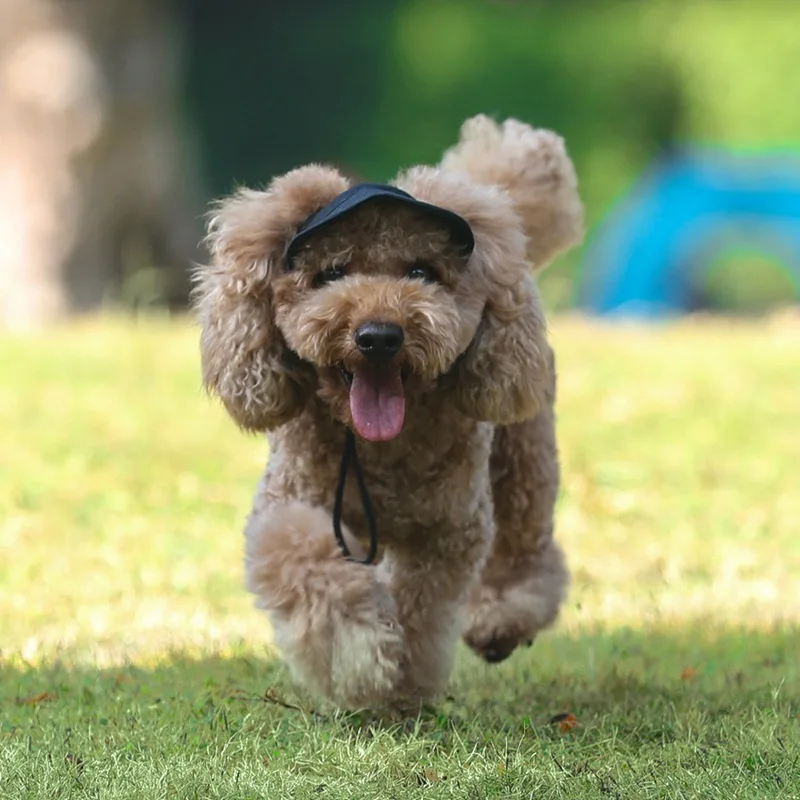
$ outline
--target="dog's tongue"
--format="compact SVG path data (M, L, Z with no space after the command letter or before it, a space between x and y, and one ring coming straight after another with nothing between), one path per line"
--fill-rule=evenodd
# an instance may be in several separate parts
M377 367L366 365L358 367L354 373L350 391L350 406L353 423L359 435L370 441L387 441L399 435L403 428L405 412L405 399L399 365L390 364Z

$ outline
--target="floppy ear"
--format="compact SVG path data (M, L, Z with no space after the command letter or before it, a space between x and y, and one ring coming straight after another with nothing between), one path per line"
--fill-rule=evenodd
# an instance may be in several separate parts
M454 403L461 412L472 418L497 424L508 424L534 417L544 406L552 379L549 347L546 340L546 325L537 290L530 274L523 271L514 286L495 285L490 291L478 330L466 351L459 360L453 373Z
M212 262L197 271L194 301L201 328L201 356L204 384L208 391L220 398L228 412L242 428L253 431L270 430L286 422L302 410L313 376L287 347L274 321L272 281L282 270L287 243L304 220L347 188L348 182L335 170L311 164L293 171L273 181L266 191L243 189L218 203L209 218L207 239Z
M427 167L413 169L402 175L398 183L416 197L456 212L469 222L475 238L475 248L469 260L458 300L463 319L470 315L480 319L475 333L453 369L442 379L442 386L451 392L454 404L465 415L478 420L507 424L535 416L546 401L546 392L551 379L545 321L541 303L526 254L527 238L511 197L499 187L479 184L463 174Z

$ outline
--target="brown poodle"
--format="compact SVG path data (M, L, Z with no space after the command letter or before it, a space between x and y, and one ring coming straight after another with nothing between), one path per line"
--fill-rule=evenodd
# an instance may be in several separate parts
M196 300L201 325L203 380L243 430L268 432L270 459L246 527L246 582L270 618L275 640L296 678L313 691L344 707L415 703L437 696L446 685L459 635L487 662L501 661L555 620L569 580L562 553L553 536L553 511L560 478L554 428L555 366L533 273L582 238L583 215L573 168L560 137L511 119L500 125L482 115L465 122L459 142L437 167L416 167L401 174L393 184L418 200L445 211L438 215L413 202L366 201L299 240L296 236L312 215L341 196L350 186L336 170L312 164L275 179L266 191L243 190L218 204L208 227L212 264L199 272ZM341 544L334 534L342 454L354 430L365 497L351 474L340 495ZM376 560L364 559L374 524L380 537ZM473 237L469 248L453 234L458 224Z

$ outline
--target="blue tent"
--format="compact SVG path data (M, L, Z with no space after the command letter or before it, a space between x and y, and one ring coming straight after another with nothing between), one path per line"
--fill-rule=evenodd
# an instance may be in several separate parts
M712 151L695 151L658 162L607 218L585 248L577 305L593 314L654 317L684 313L692 307L693 285L699 269L706 269L720 251L736 245L759 251L784 265L800 287L800 158L766 155L748 157Z

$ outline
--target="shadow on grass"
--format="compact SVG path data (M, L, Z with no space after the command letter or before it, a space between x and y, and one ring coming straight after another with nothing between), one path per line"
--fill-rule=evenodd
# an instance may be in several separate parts
M550 797L612 798L635 797L683 798L693 796L796 798L800 759L800 630L793 628L753 632L697 626L646 632L623 630L578 635L552 634L498 666L485 665L461 648L449 698L411 719L392 719L365 712L344 714L312 704L291 685L284 667L272 659L252 655L193 657L177 653L153 665L131 664L105 669L52 664L31 667L0 663L0 786L12 787L2 797L154 797L196 798L317 797L417 797L423 788L429 798Z
M344 714L315 703L294 687L280 661L254 655L193 657L176 653L151 666L130 664L101 669L55 663L32 666L0 662L0 732L46 725L107 725L127 714L211 730L246 725L267 730L329 725L341 730L362 730L377 725L398 735L443 737L443 732L466 729L479 719L485 735L551 731L564 732L552 718L573 713L583 732L613 729L616 733L648 740L672 739L688 722L768 711L793 718L800 713L800 629L792 627L759 632L694 625L649 631L618 630L577 635L550 634L498 666L485 665L462 646L448 697L410 721L363 712Z

